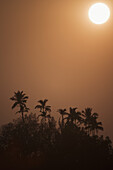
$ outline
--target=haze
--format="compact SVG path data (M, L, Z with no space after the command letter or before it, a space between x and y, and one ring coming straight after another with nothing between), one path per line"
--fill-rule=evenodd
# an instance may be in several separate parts
M37 100L47 98L54 111L57 118L56 108L67 108L70 106L77 106L81 110L87 107L92 107L94 111L98 112L105 130L105 134L110 136L113 139L113 93L113 28L112 12L113 1L106 1L111 10L111 17L108 22L100 26L94 25L88 18L88 10L91 5L98 1L83 0L85 1L79 0L36 0L5 0L0 2L0 24L1 22L0 31L0 48L1 46L0 55L0 71L1 79L0 92L1 96L0 103L0 124L2 125L15 118L15 111L10 110L12 104L9 98L13 95L13 91L22 90L29 96L29 106L33 112L34 110L33 106L37 105Z

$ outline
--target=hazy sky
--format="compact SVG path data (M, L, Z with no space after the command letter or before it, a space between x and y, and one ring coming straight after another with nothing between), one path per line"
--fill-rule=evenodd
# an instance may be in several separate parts
M23 90L29 95L29 105L32 111L37 102L37 100L47 98L49 99L49 103L54 109L72 106L72 107L77 106L81 110L87 107L92 107L99 115L105 129L105 134L110 136L113 141L113 132L112 134L113 126L113 0L104 0L100 2L106 2L109 6L111 10L111 17L108 22L102 25L95 25L88 20L88 9L93 3L99 1L89 0L0 0L0 81L0 124L6 123L16 117L13 111L11 109L12 102L8 99L12 96L14 91Z

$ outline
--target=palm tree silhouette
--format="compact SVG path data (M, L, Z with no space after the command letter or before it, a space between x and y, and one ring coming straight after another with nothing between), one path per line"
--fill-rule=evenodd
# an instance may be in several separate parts
M35 109L39 109L41 113L38 117L41 116L45 118L50 118L50 114L47 114L51 112L51 106L47 105L46 104L48 100L46 99L42 100L37 101L41 104L36 105L35 108Z
M91 121L91 125L89 125L90 130L92 131L92 135L98 134L98 133L99 130L103 131L102 122L98 122L97 119L99 117L92 117Z
M78 126L82 123L81 112L77 111L76 112L77 108L71 108L70 106L70 113L68 113L68 117L64 118L67 119L67 123L71 122L69 123L74 124L75 122L76 127L78 124Z
M20 110L15 113L21 113L22 115L22 119L24 123L24 112L28 112L29 110L29 108L27 108L26 103L28 98L29 97L25 95L27 94L23 93L23 91L16 91L18 92L14 92L14 96L9 99L15 102L14 103L12 107L13 110L14 108L19 106L20 108Z
M81 115L84 117L84 121L85 129L88 130L88 134L91 134L92 131L92 135L95 135L97 132L97 135L99 130L103 130L102 123L103 122L99 122L97 121L98 117L98 113L92 113L92 109L90 108L86 108L85 111L82 111L83 114Z
M66 111L66 109L58 109L58 111L60 114L62 118L62 122L61 125L63 128L64 122L64 116L68 114Z

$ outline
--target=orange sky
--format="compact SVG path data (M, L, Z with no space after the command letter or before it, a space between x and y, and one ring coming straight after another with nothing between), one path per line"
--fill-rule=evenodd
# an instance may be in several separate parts
M12 103L8 100L13 94L14 91L23 90L30 96L29 101L29 106L32 106L31 111L35 105L37 100L47 98L54 109L72 106L77 106L80 110L86 107L92 107L94 111L98 112L105 128L105 134L110 136L113 139L113 93L113 20L113 0L104 0L99 2L106 2L111 9L111 17L108 22L103 25L95 25L88 20L88 9L93 3L99 1L89 0L31 0L2 0L0 3L0 48L1 46L0 55L0 75L1 79L0 86L0 125L12 120L15 116L14 112L12 112L11 107Z

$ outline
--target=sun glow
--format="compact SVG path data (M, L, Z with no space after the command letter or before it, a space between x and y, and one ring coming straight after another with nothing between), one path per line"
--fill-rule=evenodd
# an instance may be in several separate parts
M97 4L93 4L89 9L88 15L90 20L95 24L102 24L106 22L107 22L108 18L109 20L110 14L110 10L106 4L102 3L95 3Z

